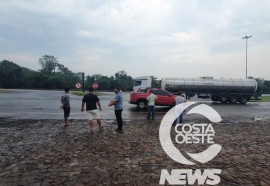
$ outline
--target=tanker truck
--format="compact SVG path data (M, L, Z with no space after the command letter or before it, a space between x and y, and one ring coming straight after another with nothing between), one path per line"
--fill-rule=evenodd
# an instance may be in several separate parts
M257 98L261 95L260 87L258 87L258 82L254 79L230 78L223 78L215 79L212 77L202 77L198 78L163 78L161 81L161 88L168 91L172 93L180 92L184 92L188 99L196 95L200 98L201 97L210 97L212 101L217 101L223 103L235 103L240 102L238 103L244 104L252 98L253 96ZM143 87L139 87L142 89Z
M253 79L244 79L240 78L236 79L232 78L225 78L215 79L212 77L202 77L200 78L163 78L161 81L161 88L171 92L185 92L188 98L196 95L199 97L202 95L209 95L212 101L218 101L222 103L235 103L240 102L238 103L244 104L251 99L252 96L257 96L258 92L256 92L258 88L257 80Z

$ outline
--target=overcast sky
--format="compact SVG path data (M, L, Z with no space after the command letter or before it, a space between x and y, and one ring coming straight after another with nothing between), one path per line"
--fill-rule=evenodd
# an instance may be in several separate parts
M113 75L120 70L124 70L133 77L145 75L153 75L159 78L166 77L197 77L204 76L245 78L246 58L246 41L242 37L248 35L253 37L248 40L248 76L270 79L270 0L264 0L175 0L117 0L113 1L91 0L0 0L0 60L10 60L22 66L35 70L41 69L37 60L45 54L57 57L60 63L64 65L74 72L84 72L90 75L94 74Z

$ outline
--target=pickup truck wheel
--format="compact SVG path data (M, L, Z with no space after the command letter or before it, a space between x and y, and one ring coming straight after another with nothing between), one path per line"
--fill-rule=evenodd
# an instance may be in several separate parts
M146 107L146 102L142 100L140 100L139 102L138 100L137 107L139 109L145 109Z
M248 96L246 95L242 95L240 98L239 102L242 104L246 104L248 100Z

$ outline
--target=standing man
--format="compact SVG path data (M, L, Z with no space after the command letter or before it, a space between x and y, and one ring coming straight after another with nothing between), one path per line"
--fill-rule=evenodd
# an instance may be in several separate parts
M70 99L69 92L69 88L67 88L65 89L65 93L62 97L61 95L61 106L59 106L63 109L64 113L64 126L67 127L68 125L68 118L70 114Z
M81 112L85 111L84 110L84 106L86 102L86 112L88 113L89 121L90 132L93 133L94 131L94 119L95 121L96 119L100 129L104 128L103 127L101 121L101 119L99 111L100 111L102 110L99 98L95 94L91 93L94 90L91 88L89 88L89 93L84 96L82 100L81 108ZM99 110L97 108L98 105Z
M148 104L148 114L147 119L150 119L151 114L152 115L152 119L154 119L155 112L154 108L155 106L155 102L157 98L157 96L153 94L153 92L154 91L150 90L150 94L147 98Z
M116 119L117 119L118 128L114 130L117 132L122 133L122 125L123 127L122 115L123 105L122 107L123 96L122 92L119 87L118 87L114 89L114 91L116 94L115 99L110 102L108 106L110 106L114 105Z
M181 112L181 113L178 118L174 121L173 126L176 126L177 122L178 123L182 124L184 119L183 104L184 102L185 104L186 100L185 95L180 92L178 92L176 97L175 98L175 105L181 105L179 106L178 107L178 108L176 112L178 113Z

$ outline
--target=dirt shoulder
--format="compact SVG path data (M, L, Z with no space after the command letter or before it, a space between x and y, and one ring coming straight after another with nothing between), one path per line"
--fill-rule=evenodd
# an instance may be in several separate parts
M211 161L205 164L197 164L194 166L188 166L177 163L168 157L161 147L159 139L159 129L160 121L149 121L145 120L135 121L125 121L123 135L113 131L116 127L115 122L110 120L104 121L105 128L102 130L96 130L94 134L87 133L88 126L86 120L72 120L70 127L64 128L62 121L56 120L12 120L4 118L0 118L0 140L1 144L0 149L0 185L120 185L158 185L162 169L196 169L217 168L222 170L220 185L259 185L270 185L270 163L269 159L270 149L270 122L266 121L261 121L250 123L224 123L213 126L216 133L215 138L215 142L221 145L222 149L218 155ZM181 149L185 150L186 146Z

